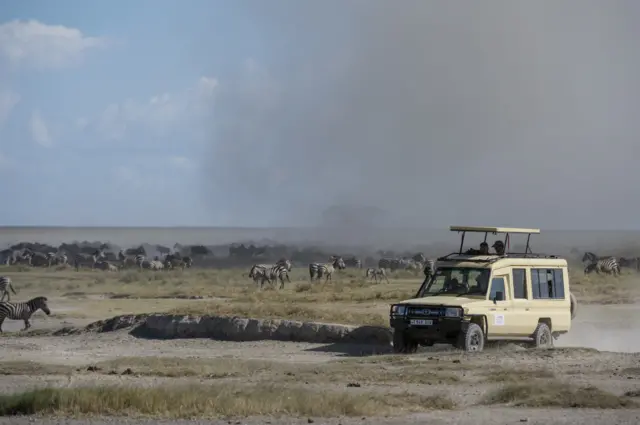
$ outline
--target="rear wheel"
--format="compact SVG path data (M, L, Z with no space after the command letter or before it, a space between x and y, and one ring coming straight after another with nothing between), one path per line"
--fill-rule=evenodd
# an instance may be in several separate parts
M459 334L458 338L457 347L467 352L477 352L482 351L484 347L485 339L484 333L481 327L474 323L470 323L466 329Z
M534 346L537 348L553 348L553 340L551 331L548 325L544 322L540 322L537 327L535 331L533 336L534 340Z
M418 347L418 343L407 336L404 332L398 331L394 331L393 340L393 349L395 353L404 353L408 354L416 352Z

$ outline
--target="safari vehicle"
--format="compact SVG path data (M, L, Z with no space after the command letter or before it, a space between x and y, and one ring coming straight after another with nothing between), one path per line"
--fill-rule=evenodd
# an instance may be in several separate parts
M414 298L390 305L390 325L394 330L393 345L395 353L411 353L416 351L419 345L430 346L436 343L449 343L465 351L482 351L486 341L501 340L526 341L536 347L547 348L553 346L553 339L569 331L576 314L577 304L575 298L570 292L567 261L554 255L534 254L530 247L531 234L540 234L540 229L489 227L450 226L450 230L461 233L460 247L458 251L437 259L434 273L425 279ZM469 232L485 233L481 250L470 249L463 252L465 235ZM526 246L523 253L510 252L510 236L514 234L527 234ZM501 239L493 243L498 252L489 253L487 239L488 234L504 234L504 243Z

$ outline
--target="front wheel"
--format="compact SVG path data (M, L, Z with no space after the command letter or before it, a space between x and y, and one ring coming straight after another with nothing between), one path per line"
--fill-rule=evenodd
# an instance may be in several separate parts
M478 352L483 350L485 341L484 333L481 327L474 323L470 323L466 329L459 334L457 343L458 347L464 351L469 352Z
M410 338L401 331L394 331L393 340L393 349L395 353L404 353L408 354L415 353L418 347L418 343Z

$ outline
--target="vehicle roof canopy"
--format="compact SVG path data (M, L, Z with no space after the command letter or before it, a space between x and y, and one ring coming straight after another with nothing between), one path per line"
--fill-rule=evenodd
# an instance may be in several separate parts
M531 234L539 234L541 229L527 228L517 228L503 227L481 226L450 226L450 231L466 232L494 233L492 234L500 233L508 233Z
M461 233L459 250L443 257L438 258L439 261L458 261L463 260L475 262L493 262L505 257L516 258L559 258L555 255L535 254L531 251L530 241L531 234L540 234L540 229L532 228L501 227L495 226L450 226L450 230ZM479 233L484 233L484 240L486 243L488 234L496 234L500 233L505 234L504 242L505 250L504 254L486 254L480 255L479 251L472 249L463 252L465 236L466 232ZM527 235L524 252L517 253L510 250L510 234L522 234Z

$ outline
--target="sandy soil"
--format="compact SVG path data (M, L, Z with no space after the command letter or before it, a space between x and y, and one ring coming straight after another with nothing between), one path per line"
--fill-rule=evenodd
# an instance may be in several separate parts
M448 394L461 408L455 411L441 411L401 418L366 418L366 423L385 424L429 423L434 424L509 424L525 422L531 424L574 424L583 423L640 424L640 409L611 410L563 409L530 409L503 407L481 407L475 406L490 387L474 378L478 371L497 365L506 369L531 369L544 368L557 372L573 383L592 385L618 395L628 391L640 389L640 373L624 373L640 366L640 341L637 337L640 309L629 306L583 306L571 333L556 341L556 347L590 347L601 351L569 348L548 352L524 349L514 345L501 345L472 356L465 356L444 346L421 350L417 357L428 358L453 370L459 361L464 365L459 372L473 384L411 385L397 387L365 385L352 391L407 391L425 394ZM154 356L197 358L217 358L258 359L309 365L369 354L371 347L277 342L271 341L238 343L198 339L160 341L136 339L124 331L97 334L91 333L58 337L47 336L31 337L5 334L0 343L0 355L4 361L26 361L73 366L83 370L85 365L126 356L135 357ZM71 376L40 375L24 376L0 376L0 391L7 393L45 386L72 386L102 383L150 386L166 383L207 382L202 378L178 378L144 377L79 373ZM37 420L42 424L117 423L135 424L151 423L196 424L210 421L138 421L107 418L95 418L90 421L58 420ZM89 319L60 319L38 316L33 318L33 329L55 328L86 325ZM230 422L239 424L286 423L308 423L307 419L249 418ZM363 422L362 418L344 418L332 420L313 419L315 423L347 424ZM0 424L19 424L32 422L34 418L3 418ZM329 389L345 389L345 382L308 384ZM22 322L6 321L3 327L6 332L15 332L22 327ZM386 351L378 347L376 351Z

